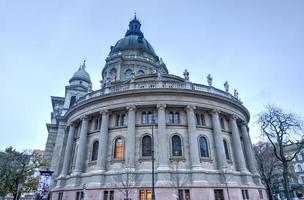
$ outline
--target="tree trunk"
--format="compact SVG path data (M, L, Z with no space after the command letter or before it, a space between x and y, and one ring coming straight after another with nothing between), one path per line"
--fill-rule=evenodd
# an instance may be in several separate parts
M287 199L287 200L291 200L289 189L288 174L288 164L285 160L282 164L283 164L283 171L284 185L285 195Z
M265 181L267 189L267 193L268 197L269 200L273 200L272 192L269 181Z

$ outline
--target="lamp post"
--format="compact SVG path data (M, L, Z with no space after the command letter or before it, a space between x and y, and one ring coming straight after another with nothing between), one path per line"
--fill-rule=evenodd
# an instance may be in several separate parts
M154 124L155 122L154 117L153 115L152 124L152 138L151 136L152 143L151 147L152 167L152 200L155 200L155 187L154 172L154 160L155 162L154 153Z

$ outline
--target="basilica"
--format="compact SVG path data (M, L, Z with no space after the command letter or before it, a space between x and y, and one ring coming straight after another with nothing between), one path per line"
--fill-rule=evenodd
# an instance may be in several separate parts
M228 200L267 199L265 189L261 183L249 134L248 123L250 119L250 113L240 100L236 91L230 93L228 81L224 85L224 90L213 87L211 75L206 76L206 84L190 82L189 73L186 69L183 76L173 75L145 37L141 29L141 22L135 17L130 22L124 37L111 47L101 74L100 89L93 91L90 76L86 70L85 61L69 80L64 97L51 96L52 105L51 122L47 124L48 136L45 149L45 156L53 173L51 187L51 200L155 200Z

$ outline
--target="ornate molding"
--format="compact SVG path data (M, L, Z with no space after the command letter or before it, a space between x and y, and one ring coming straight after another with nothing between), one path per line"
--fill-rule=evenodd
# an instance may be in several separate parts
M166 106L166 104L158 104L157 107L158 110L165 110Z
M84 115L80 117L81 122L82 121L85 121L89 119L88 116L89 115Z
M129 111L132 111L136 109L136 106L134 105L129 105L125 108Z
M186 111L192 111L193 112L196 108L196 106L191 105L187 105L186 107Z
M98 112L102 115L108 115L109 113L110 112L106 109L102 110L101 110Z

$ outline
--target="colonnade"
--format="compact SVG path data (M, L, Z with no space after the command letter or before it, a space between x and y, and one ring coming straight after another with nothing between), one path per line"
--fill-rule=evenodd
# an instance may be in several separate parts
M237 124L237 116L230 114L229 121L231 132L231 140L233 147L234 158L237 170L244 173L248 172L246 165L246 159L248 165L249 171L254 175L258 174L254 155L251 142L245 121L241 123L241 134ZM169 153L167 147L169 142L166 133L166 105L157 105L157 114L158 118L157 125L158 133L157 138L159 156L158 154L158 171L169 169L168 158ZM188 136L190 156L190 165L192 170L197 170L201 169L199 147L197 141L195 112L196 108L195 106L186 106L185 109L187 114ZM127 106L128 114L125 152L126 167L135 168L136 156L135 146L136 142L135 128L136 122L136 106ZM220 123L219 110L215 109L210 111L212 121L213 137L215 149L215 156L218 170L224 170L227 166L227 160L225 159L225 151L223 143L223 135ZM109 110L103 110L99 112L102 116L99 138L99 145L97 163L96 169L100 171L105 171L106 167L108 146L107 142L109 133ZM76 157L75 167L72 173L75 174L79 174L83 173L87 154L88 130L89 124L88 116L83 116L81 119L81 126L79 142ZM64 177L68 175L71 160L75 131L75 123L69 123L69 130L61 175ZM241 141L240 134L242 135L244 147L244 153ZM247 159L243 156L245 155Z

